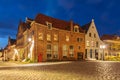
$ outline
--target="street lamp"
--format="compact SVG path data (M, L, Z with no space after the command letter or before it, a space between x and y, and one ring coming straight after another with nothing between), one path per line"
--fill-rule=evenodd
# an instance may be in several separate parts
M104 60L104 49L107 47L104 45L100 45L100 47L103 51L102 56L102 60Z
M28 38L29 43L31 40L31 38Z

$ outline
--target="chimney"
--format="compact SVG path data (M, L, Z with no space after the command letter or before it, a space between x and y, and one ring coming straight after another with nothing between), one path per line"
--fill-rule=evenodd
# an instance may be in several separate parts
M73 31L73 21L71 19L70 24L70 30Z

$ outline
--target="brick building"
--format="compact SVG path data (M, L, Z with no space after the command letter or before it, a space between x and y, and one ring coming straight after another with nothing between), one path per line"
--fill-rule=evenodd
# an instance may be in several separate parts
M34 61L38 61L38 62L42 61L61 60L79 60L84 59L85 47L85 36L84 29L83 31L79 25L74 23L73 21L69 21L69 22L53 18L42 14L38 14L35 18L34 20L28 18L27 17L26 22L20 22L18 29L17 37L17 41L16 48L19 55L19 59L22 60L29 58L30 60Z
M102 36L101 39L104 43L106 47L105 48L104 55L104 59L106 59L110 57L120 57L120 36L116 35L108 35L106 34Z

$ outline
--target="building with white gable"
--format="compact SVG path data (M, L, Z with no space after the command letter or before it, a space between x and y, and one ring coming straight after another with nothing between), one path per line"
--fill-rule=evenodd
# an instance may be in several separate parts
M83 26L82 27L85 31L85 58L88 60L96 60L101 59L100 50L100 45L102 42L100 39L98 32L96 28L96 26L94 21L92 18L92 21L87 24L86 24Z

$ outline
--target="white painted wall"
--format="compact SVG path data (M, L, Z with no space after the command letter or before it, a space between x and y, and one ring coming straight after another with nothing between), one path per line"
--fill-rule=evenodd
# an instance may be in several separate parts
M94 20L93 19L88 30L85 36L85 40L86 42L85 42L86 44L85 48L87 49L87 59L95 59L95 49L99 50L98 51L98 56L99 54L99 51L100 47L99 47L101 43L101 41L98 34L95 23L94 24ZM92 49L92 58L90 58L90 49ZM87 42L88 40L90 45L91 46L87 46ZM96 43L98 40L98 47L96 47ZM91 33L91 37L89 37L89 33ZM92 46L92 45L92 40L94 44L94 46ZM94 37L94 33L96 36L97 37ZM99 58L100 56L97 57Z

